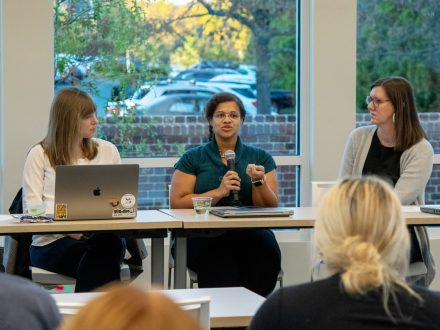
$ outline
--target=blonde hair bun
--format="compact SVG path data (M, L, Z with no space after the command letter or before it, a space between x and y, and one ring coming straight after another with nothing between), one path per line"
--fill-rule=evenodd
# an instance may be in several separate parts
M346 237L341 245L339 254L340 260L340 264L343 269L342 280L347 291L353 293L364 293L370 289L380 286L384 281L384 265L377 249L373 244L364 241L358 236Z
M342 287L350 294L361 294L380 286L387 292L396 285L409 289L405 283L404 274L406 274L409 262L410 240L399 199L386 182L374 177L362 177L345 179L329 190L327 194L322 199L315 227L315 244L324 261L328 263L329 267L342 274Z

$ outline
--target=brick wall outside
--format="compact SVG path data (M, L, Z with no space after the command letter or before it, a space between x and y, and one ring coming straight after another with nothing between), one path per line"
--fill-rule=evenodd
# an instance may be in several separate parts
M122 154L126 157L177 157L190 147L206 143L208 139L208 126L204 118L193 116L178 116L170 117L158 116L146 118L136 118L133 123L122 126L116 123L114 119L107 119L100 127L103 136L113 142L120 147L122 142L110 138L120 132L127 138L125 145L134 144L132 150ZM273 155L294 155L296 146L295 136L296 134L295 115L263 115L252 117L247 117L240 135L243 141L263 148ZM173 172L173 168L146 168L141 170L139 192L139 204L142 209L168 208L168 187ZM296 166L279 166L277 170L280 190L280 204L286 206L296 206L296 188L297 170ZM425 113L420 115L422 123L436 152L440 152L440 113ZM436 165L426 190L426 203L435 203L440 201L440 165ZM356 114L357 126L369 125L369 114Z

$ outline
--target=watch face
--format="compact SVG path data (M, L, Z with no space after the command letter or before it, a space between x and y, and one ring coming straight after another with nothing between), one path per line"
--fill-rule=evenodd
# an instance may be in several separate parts
M253 185L257 187L263 185L263 182L264 181L261 180L253 182Z

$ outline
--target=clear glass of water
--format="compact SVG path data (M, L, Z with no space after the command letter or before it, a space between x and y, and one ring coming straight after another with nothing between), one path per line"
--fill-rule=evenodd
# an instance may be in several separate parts
M46 204L44 203L40 204L32 204L28 206L28 211L29 215L34 216L42 216L46 215Z
M192 200L194 209L197 215L204 215L208 214L211 206L212 198L213 197L193 197Z

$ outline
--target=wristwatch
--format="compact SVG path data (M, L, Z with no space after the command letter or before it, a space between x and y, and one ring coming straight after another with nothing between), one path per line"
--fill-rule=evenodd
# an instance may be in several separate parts
M251 183L256 187L262 186L265 182L266 176L265 178L265 174L262 179L256 180L251 179Z

